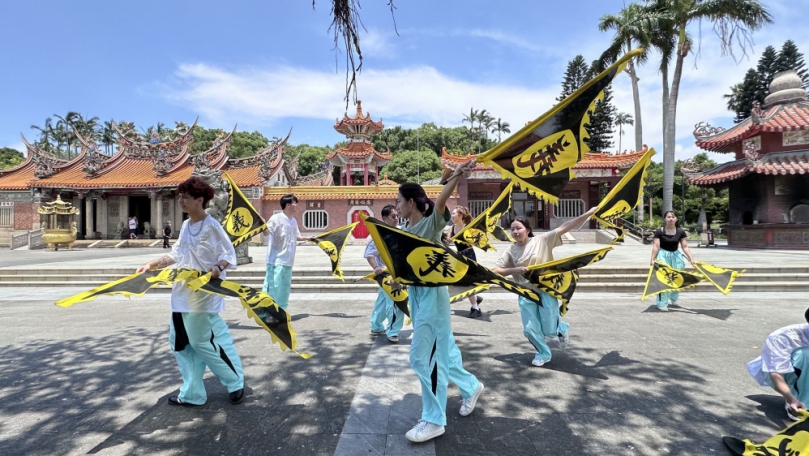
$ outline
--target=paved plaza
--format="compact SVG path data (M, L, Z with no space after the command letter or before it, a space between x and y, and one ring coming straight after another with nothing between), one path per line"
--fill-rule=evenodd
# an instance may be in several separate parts
M651 299L644 302L635 294L576 293L565 318L571 325L571 344L565 350L552 343L553 361L539 369L530 365L534 350L523 334L515 296L503 293L484 294L483 319L469 320L467 302L453 304L452 326L467 368L487 386L473 414L466 418L458 415L461 399L457 388L449 386L446 435L424 444L410 444L403 435L420 417L419 385L407 362L411 328L406 326L398 346L367 335L374 294L292 294L290 309L302 352L313 354L308 361L272 345L269 335L248 319L238 302L230 300L222 316L229 325L245 369L247 399L240 405L231 405L225 389L210 373L205 377L209 396L206 406L190 409L168 406L165 400L179 389L181 377L167 341L170 313L167 294L148 294L141 298L104 297L63 310L52 302L81 290L74 288L3 288L0 301L0 454L127 454L438 455L576 455L661 454L694 455L726 454L719 440L723 434L764 440L786 424L782 399L773 391L756 385L746 372L745 363L759 354L762 341L774 329L801 321L808 302L804 293L685 293L679 307L666 314L657 312ZM65 252L0 252L0 262L8 268L70 269L137 266L164 253L158 248ZM757 252L721 249L694 249L695 258L725 266L808 265L806 252ZM649 246L619 247L596 267L611 268L648 265ZM302 247L298 267L326 267L324 254L314 247ZM363 266L360 246L348 247L343 266ZM593 244L575 244L556 249L557 257L598 247ZM250 248L256 262L247 268L262 268L263 248ZM482 262L491 266L498 252L483 254Z

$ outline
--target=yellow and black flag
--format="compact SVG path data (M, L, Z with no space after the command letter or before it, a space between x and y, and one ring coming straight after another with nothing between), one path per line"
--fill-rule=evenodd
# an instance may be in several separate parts
M575 177L571 168L589 152L588 140L589 136L586 128L590 121L590 114L595 110L595 102L603 97L603 91L624 68L629 60L642 53L642 48L630 52L544 114L490 150L480 155L477 160L496 169L505 178L513 181L522 188L552 204L558 204L558 198L568 181Z
M331 261L332 273L334 277L344 280L342 271L340 267L341 255L351 233L355 229L359 222L355 222L341 227L314 237L313 240L329 257Z
M489 284L484 284L476 285L472 285L464 286L449 286L448 289L450 297L450 303L454 303L462 300L472 295L477 295L489 290L490 286Z
M499 219L511 209L511 195L515 184L511 182L490 207L480 214L455 235L452 240L455 241L460 241L486 251L490 249L494 249L490 242L489 235L501 241L515 242L510 235L499 226Z
M234 247L249 239L262 231L266 228L266 223L239 188L233 181L227 173L223 173L223 177L226 179L229 189L228 210L223 220L222 224L229 237Z
M537 293L506 278L446 247L390 226L374 218L363 215L365 223L383 261L393 277L398 283L430 287L456 285L478 285L486 283L499 285L507 290L524 297L541 305L541 301Z
M723 435L722 441L731 454L737 456L797 456L809 454L809 413L805 410L796 410L800 420L792 424L761 444L757 444L747 439L740 439Z
M526 278L533 283L532 277L538 277L572 271L595 263L604 259L607 253L613 249L611 246L579 254L569 257L540 264L528 266L527 269Z
M392 300L395 306L401 310L408 318L410 317L409 304L409 296L405 287L399 287L395 289L392 286L391 274L386 271L378 275L372 273L364 277L365 278L378 284L382 289Z
M579 277L579 273L576 269L571 271L551 275L537 276L533 276L529 279L534 286L552 296L560 301L560 315L563 316L567 313L568 308L568 304L575 291Z
M160 285L170 285L177 281L197 279L204 272L190 269L162 269L133 274L89 290L58 301L54 304L66 308L78 303L90 301L101 295L123 295L127 297L136 296L142 296L151 288Z
M695 262L694 267L721 292L725 295L728 295L731 290L734 281L745 272L745 270L737 271L737 270L722 268L702 262Z
M641 202L642 192L647 174L647 169L652 157L655 153L654 149L649 149L632 167L610 191L604 199L599 203L597 211L590 217L604 224L609 228L615 230L617 237L613 240L613 244L623 242L625 235L624 230L618 226L618 220L627 214Z
M659 261L655 262L650 269L642 296L642 300L660 293L677 291L691 287L696 285L705 278L700 273L691 273L675 269Z
M188 283L187 287L194 291L201 291L228 297L238 298L250 317L270 334L273 343L278 343L282 351L288 349L306 359L312 355L296 352L297 345L296 334L291 325L291 317L283 308L279 307L271 297L259 290L230 281L212 278L209 272Z

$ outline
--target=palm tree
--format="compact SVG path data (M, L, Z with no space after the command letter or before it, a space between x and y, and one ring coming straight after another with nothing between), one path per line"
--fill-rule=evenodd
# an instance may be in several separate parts
M116 142L115 140L114 129L112 121L104 121L103 127L100 140L105 148L105 152L107 155L111 155L111 151L112 145Z
M622 150L622 145L623 125L633 125L634 121L631 115L623 112L618 112L615 117L615 123L619 128L619 154ZM639 148L635 151L640 150Z
M602 16L599 21L599 30L604 31L615 29L613 40L609 47L600 58L600 62L604 67L617 60L621 55L630 51L639 44L647 50L650 38L641 20L644 11L642 6L636 3L632 3L627 7L623 8L617 15L610 14ZM645 63L649 57L647 51L627 63L626 74L630 77L633 94L635 117L635 150L641 150L643 146L642 122L638 82L634 59L639 64Z
M722 52L733 55L733 43L739 46L744 55L752 44L750 33L773 21L771 16L759 0L647 0L643 14L648 33L655 33L657 42L665 48L667 40L676 40L676 48L669 49L670 53L663 56L663 61L675 56L675 64L670 88L668 87L667 70L664 76L664 95L663 194L663 212L672 209L674 175L676 111L684 60L691 50L692 41L687 32L688 25L695 21L710 21L721 42ZM668 61L664 69L668 70Z
M51 140L53 139L54 129L51 117L46 117L45 123L42 127L35 125L31 125L30 129L38 130L40 133L40 137L39 141L35 144L43 150L50 152L52 148Z
M501 142L501 133L510 133L510 123L501 121L501 118L497 118L497 119L494 125L493 132L496 132L498 136L498 142Z

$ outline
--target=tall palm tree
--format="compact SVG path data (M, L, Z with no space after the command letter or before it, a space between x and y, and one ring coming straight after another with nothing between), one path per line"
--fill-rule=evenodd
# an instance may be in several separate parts
M469 130L470 134L470 139L474 139L475 131L475 122L478 122L480 116L480 112L471 107L469 115L465 114L462 123L469 122L470 126Z
M605 66L617 60L621 54L627 53L637 46L642 46L647 50L650 38L641 20L644 10L642 6L636 3L632 3L617 14L610 14L602 16L599 21L599 30L604 31L615 29L613 40L609 47L601 56L600 63ZM643 146L642 123L640 100L638 85L638 78L634 63L643 64L648 60L648 50L627 63L626 74L630 77L633 94L635 117L635 150L641 150Z
M623 125L633 125L634 121L631 115L623 112L620 112L616 114L614 122L619 128L619 147L618 149L619 153L622 152L622 143L623 129ZM640 150L639 148L635 151Z
M115 139L113 123L112 121L104 121L103 127L100 140L105 148L105 153L110 156L112 147L115 143Z
M664 89L663 200L663 211L672 210L674 174L676 127L676 111L684 60L691 50L692 40L687 31L688 25L694 22L710 21L721 42L722 52L732 54L736 43L744 55L752 45L750 33L773 21L771 16L762 3L758 0L647 0L643 14L647 19L648 31L658 31L658 40L664 40L667 36L676 40L676 46L668 56L675 58L671 86L667 85L667 75L664 75Z
M31 125L31 129L40 131L40 137L39 141L35 144L43 150L50 152L52 148L51 140L53 139L54 130L54 126L51 117L47 117L43 126Z
M496 132L498 136L498 142L501 142L501 133L510 133L510 123L501 121L501 118L497 118L496 123L495 121L493 132Z

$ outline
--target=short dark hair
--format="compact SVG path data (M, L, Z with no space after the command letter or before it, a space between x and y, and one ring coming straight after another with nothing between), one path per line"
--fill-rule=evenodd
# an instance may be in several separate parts
M381 212L381 216L384 217L388 217L391 213L392 212L396 210L396 206L394 205L387 205L382 208Z
M286 194L281 197L280 203L282 210L289 204L293 203L298 203L298 201L297 197L293 194Z
M806 320L808 324L809 322L809 307L806 311L804 317L805 315L805 320Z
M203 201L202 208L205 209L210 201L214 196L215 192L211 185L201 178L194 176L181 183L178 187L178 193L184 194L190 196L195 199L202 197Z

